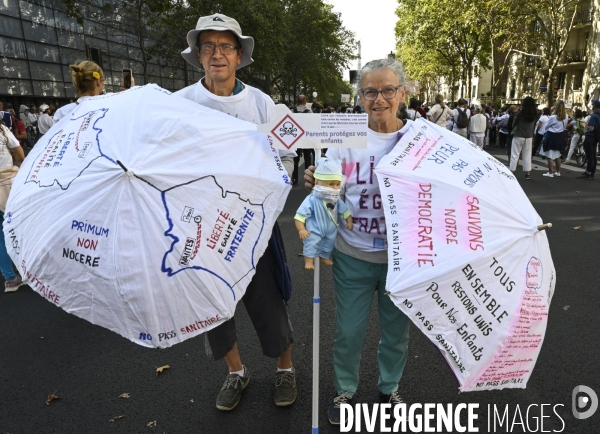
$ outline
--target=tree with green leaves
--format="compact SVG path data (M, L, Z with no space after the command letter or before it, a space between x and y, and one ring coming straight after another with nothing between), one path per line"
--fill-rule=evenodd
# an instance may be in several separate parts
M476 61L483 66L487 66L487 59L489 52L489 42L479 27L477 23L469 18L468 9L474 7L482 0L475 0L471 2L465 2L461 0L398 0L399 6L396 12L399 18L396 28L396 33L400 47L414 46L421 47L425 50L437 53L454 72L461 75L463 84L467 84L467 93L471 93L471 72ZM456 63L460 58L460 64Z
M536 57L542 60L544 68L547 69L547 103L549 107L553 104L553 89L552 82L555 69L559 64L564 51L570 38L573 29L578 23L578 18L582 10L591 7L589 0L537 0L533 2L518 3L514 0L513 16L521 17L522 21L529 24L526 28L528 39L534 48L529 50L512 50L523 55Z
M317 90L320 98L333 96L332 91L349 90L349 83L345 84L342 78L342 72L354 57L355 45L353 34L343 27L339 14L333 13L332 6L321 0L222 0L176 0L171 10L163 16L160 24L161 44L155 46L154 52L172 66L186 67L179 53L187 47L186 35L189 30L195 28L197 18L219 12L232 17L238 21L244 33L255 38L254 63L238 71L239 78L249 84L257 87L269 94L276 94L291 104L301 92L308 95Z

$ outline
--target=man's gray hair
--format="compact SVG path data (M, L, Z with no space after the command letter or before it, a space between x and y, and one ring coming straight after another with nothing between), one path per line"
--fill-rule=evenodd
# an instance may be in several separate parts
M373 71L377 71L385 69L389 69L397 76L399 81L399 85L403 86L405 83L405 77L404 70L402 64L398 61L393 59L389 59L380 59L371 61L364 65L364 66L358 73L357 82L362 89L362 80L364 76L368 73Z

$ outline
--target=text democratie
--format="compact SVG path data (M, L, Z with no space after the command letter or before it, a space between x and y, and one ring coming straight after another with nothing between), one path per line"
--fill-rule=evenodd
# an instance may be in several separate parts
M463 433L486 432L490 433L501 432L563 432L565 428L564 420L557 411L557 407L564 407L564 404L532 404L523 409L517 404L514 409L507 405L487 404L487 428L484 432L474 426L479 417L478 411L480 404L469 403L451 404L417 403L409 405L404 403L393 405L391 403L375 404L358 403L353 405L341 403L340 432L363 432L364 425L364 432L410 432L414 433L429 432L456 432ZM559 430L547 430L548 424L558 420L563 427Z

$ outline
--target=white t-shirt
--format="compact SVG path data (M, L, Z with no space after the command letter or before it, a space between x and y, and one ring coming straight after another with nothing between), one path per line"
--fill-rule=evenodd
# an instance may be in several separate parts
M435 104L427 114L429 120L443 127L446 126L446 118L449 111L451 110L445 105L443 109L439 104Z
M544 130L549 132L558 133L563 132L565 129L568 123L568 117L567 117L563 120L562 121L558 120L556 115L552 115L548 121L544 126Z
M480 133L483 137L487 127L487 118L484 114L479 113L470 118L469 125L469 131L473 134Z
M79 98L76 102L71 103L60 108L56 111L53 117L53 123L57 123L58 121L72 112L73 112L79 103L88 98L91 98L91 96L84 96Z
M415 110L411 109L407 109L407 113L409 117L410 120L415 120L421 117L420 113Z
M454 110L454 116L453 131L457 131L466 129L466 127L461 129L457 127L456 123L458 120L459 111L458 113L459 108L458 108ZM470 109L466 108L467 109L459 109L462 111L466 111L466 114L469 119L471 115Z
M550 117L546 115L542 115L539 119L536 125L537 130L537 134L541 134L542 135L545 133L546 129L546 125ZM538 128L537 129L537 124L538 126L541 121L542 125Z
M4 134L0 133L0 171L8 169L13 166L13 160L11 155L9 149L13 149L20 146L19 142L13 134L6 126L2 125L1 127L3 130Z
M387 155L398 142L399 136L408 130L411 120L406 120L403 128L398 132L384 134L368 130L368 145L367 149L355 148L329 148L327 152L327 158L342 160L343 171L346 178L343 199L353 218L354 226L353 231L348 230L344 225L339 225L336 243L336 249L353 257L375 263L387 263L387 240L384 211L377 177L373 170L383 156Z
M38 119L38 129L40 133L42 135L46 133L52 126L54 122L52 117L49 115L45 113L43 113Z
M275 104L271 98L257 88L244 84L244 89L236 95L224 96L218 96L208 91L204 86L201 80L174 93L176 95L193 101L197 103L245 121L251 122L257 125L263 124L271 121L274 113ZM279 150L280 157L296 157L296 152L287 150Z

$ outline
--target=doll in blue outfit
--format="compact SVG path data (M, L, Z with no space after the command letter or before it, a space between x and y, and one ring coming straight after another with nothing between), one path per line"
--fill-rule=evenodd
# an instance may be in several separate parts
M346 221L346 226L349 230L353 230L353 220L347 207L340 197L342 177L342 167L340 161L321 157L316 163L316 169L314 173L315 185L311 194L307 196L297 211L295 218L295 225L304 244L303 253L305 260L305 269L314 270L314 258L318 256L321 262L329 266L333 264L330 258L338 231L338 221L340 217Z

